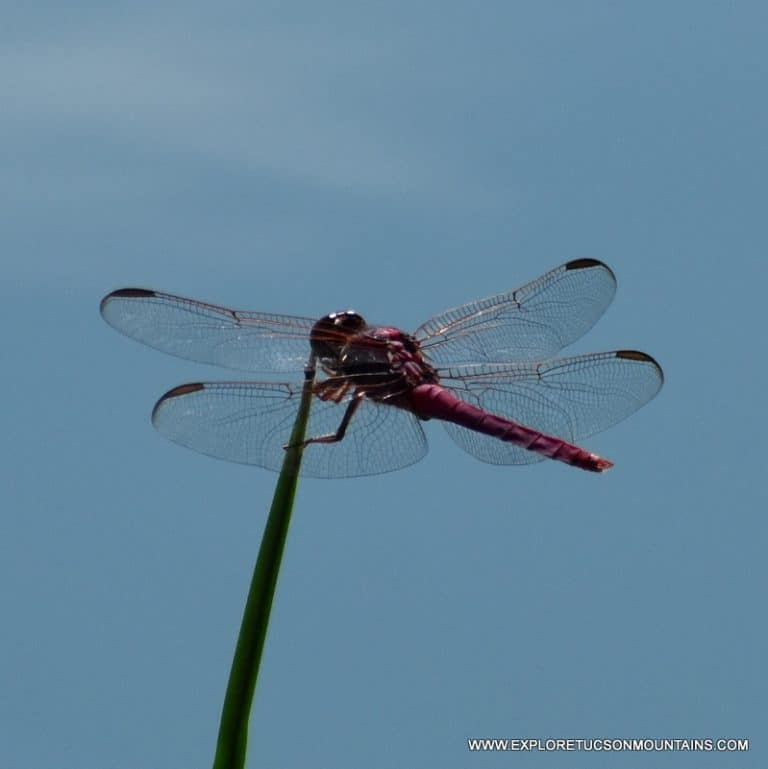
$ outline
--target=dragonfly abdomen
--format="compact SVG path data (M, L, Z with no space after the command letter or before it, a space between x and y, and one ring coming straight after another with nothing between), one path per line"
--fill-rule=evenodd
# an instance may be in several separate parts
M441 419L518 446L591 472L601 472L613 466L612 462L575 445L554 436L550 436L506 418L493 414L460 399L448 390L437 384L422 384L413 388L407 396L408 405L419 417Z

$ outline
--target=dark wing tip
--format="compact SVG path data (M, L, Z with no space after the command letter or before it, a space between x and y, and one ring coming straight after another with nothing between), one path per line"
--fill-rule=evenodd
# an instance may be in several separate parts
M585 269L595 267L602 267L609 269L604 263L598 260L590 258L582 258L578 259L572 260L565 264L565 269L568 270Z
M153 424L161 406L168 400L203 390L206 386L202 383L188 383L173 388L167 392L158 400L153 409L151 417Z
M136 288L122 288L114 291L105 296L100 303L100 309L103 313L110 300L117 298L146 298L156 296L156 292L151 290Z
M202 383L189 383L187 384L181 385L171 389L163 397L163 399L184 395L204 389L205 385Z
M643 352L632 350L618 350L614 355L618 358L650 363L656 368L662 381L664 380L664 373L659 363L651 356Z
M595 268L602 268L608 272L615 283L616 282L616 278L615 274L611 268L603 262L599 260L591 258L581 258L572 260L565 264L565 270L575 270Z
M114 297L143 298L156 296L156 291L139 288L122 288L124 289L119 289L110 293L107 298Z
M602 261L591 258L580 258L578 259L572 260L564 265L566 270L575 270L592 269L596 268L605 271L608 275L615 288L617 284L616 276L612 269Z

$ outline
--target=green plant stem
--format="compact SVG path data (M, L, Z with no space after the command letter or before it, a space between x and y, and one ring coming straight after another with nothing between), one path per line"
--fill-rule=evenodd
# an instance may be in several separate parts
M295 495L311 401L314 372L308 368L299 409L277 484L249 590L225 697L213 767L217 769L243 769L246 757L249 719L252 700L254 695L280 565L288 530Z

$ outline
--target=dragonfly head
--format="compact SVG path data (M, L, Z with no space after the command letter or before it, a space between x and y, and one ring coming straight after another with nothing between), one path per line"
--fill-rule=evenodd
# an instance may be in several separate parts
M313 351L317 357L321 359L336 358L340 357L342 349L347 342L349 337L360 332L368 326L361 315L351 310L327 314L315 323L310 334L310 343Z

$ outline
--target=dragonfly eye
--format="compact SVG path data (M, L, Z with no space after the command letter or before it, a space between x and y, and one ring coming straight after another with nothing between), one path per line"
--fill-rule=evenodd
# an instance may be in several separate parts
M328 314L316 322L310 334L310 342L314 353L320 358L335 358L340 355L342 347L347 343L348 337L362 331L367 325L362 316L351 310Z

